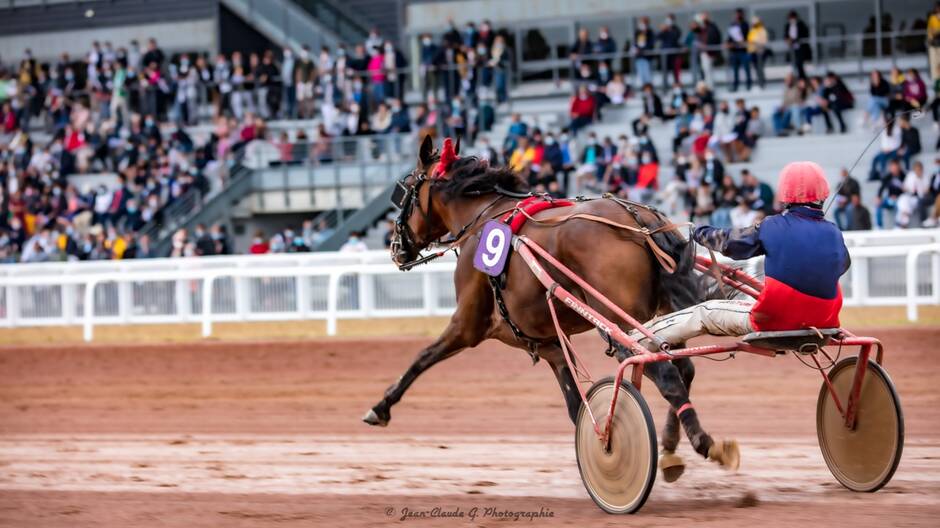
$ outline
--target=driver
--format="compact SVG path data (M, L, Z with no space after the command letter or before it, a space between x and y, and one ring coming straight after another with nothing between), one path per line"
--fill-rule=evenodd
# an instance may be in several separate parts
M831 222L825 220L822 206L829 193L829 186L821 167L812 161L791 162L781 170L778 191L785 210L782 214L770 216L756 225L742 229L721 229L709 226L701 226L694 230L693 239L700 244L738 261L765 254L765 284L757 300L712 300L650 320L645 326L671 345L678 345L701 334L740 336L756 331L776 331L814 328L838 328L842 299L839 277L849 268L850 260L841 231ZM647 339L634 330L630 336L648 347Z

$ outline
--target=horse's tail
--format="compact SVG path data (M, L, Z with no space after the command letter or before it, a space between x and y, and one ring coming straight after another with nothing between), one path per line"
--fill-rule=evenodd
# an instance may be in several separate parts
M700 276L695 273L694 268L695 256L693 243L682 236L678 229L673 229L653 234L653 241L676 261L676 269L672 274L660 267L658 286L658 297L660 301L659 311L673 311L687 308L705 300L705 291L701 282Z

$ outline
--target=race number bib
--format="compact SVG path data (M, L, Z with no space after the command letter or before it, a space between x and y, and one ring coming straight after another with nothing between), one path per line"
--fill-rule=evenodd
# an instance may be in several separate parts
M478 270L491 276L497 276L501 274L505 266L511 244L512 232L509 226L497 220L490 220L484 225L474 258L474 267Z

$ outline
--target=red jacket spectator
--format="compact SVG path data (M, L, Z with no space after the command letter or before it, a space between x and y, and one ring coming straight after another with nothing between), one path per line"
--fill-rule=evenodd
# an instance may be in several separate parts
M596 108L595 98L590 96L583 98L575 96L571 99L570 110L571 116L574 118L580 117L587 118L593 118Z
M262 239L255 239L249 248L249 254L265 254L269 252L269 244Z
M65 135L65 149L71 153L85 145L85 138L83 132L67 127Z
M637 184L637 188L646 188L655 190L658 189L658 164L655 162L648 162L650 163L641 164L638 171Z

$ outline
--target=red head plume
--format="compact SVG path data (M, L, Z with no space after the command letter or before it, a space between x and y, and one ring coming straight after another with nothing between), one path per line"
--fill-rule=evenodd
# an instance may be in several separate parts
M450 138L445 138L443 144L440 155L440 161L435 169L434 178L444 178L444 176L453 161L455 161L458 157L455 150L453 142Z

